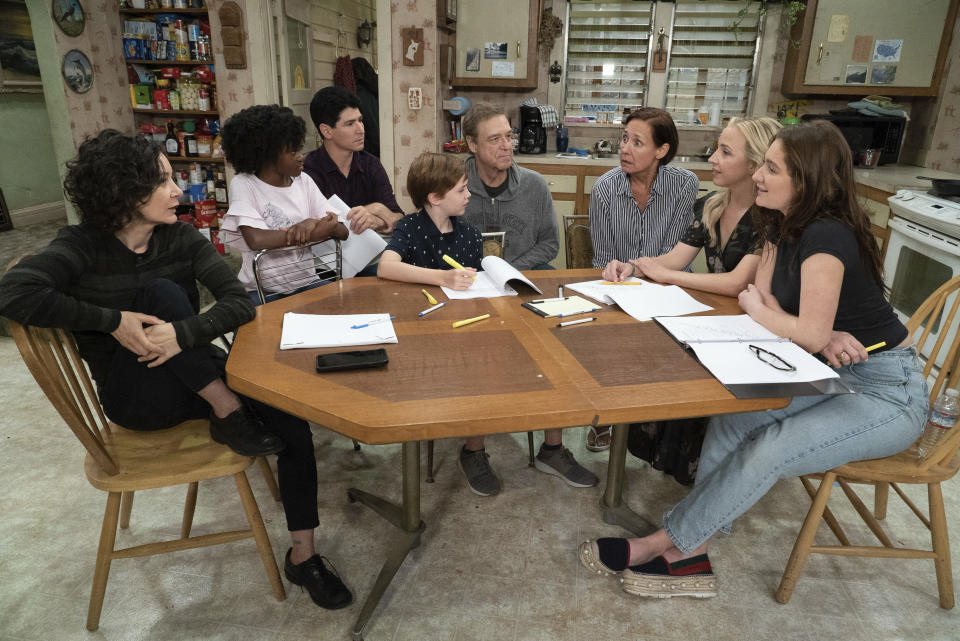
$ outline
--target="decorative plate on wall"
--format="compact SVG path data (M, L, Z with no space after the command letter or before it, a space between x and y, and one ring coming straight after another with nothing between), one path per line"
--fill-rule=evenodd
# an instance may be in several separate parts
M79 0L52 0L52 15L55 22L66 35L73 37L77 36L83 32L85 25L85 16L83 8Z
M89 91L93 83L93 71L92 66L87 56L82 52L76 49L69 51L64 55L62 65L62 73L64 80L69 88L75 92L81 94Z

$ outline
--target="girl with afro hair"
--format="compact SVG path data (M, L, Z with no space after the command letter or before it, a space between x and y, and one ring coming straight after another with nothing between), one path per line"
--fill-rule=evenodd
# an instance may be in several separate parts
M239 279L256 305L260 303L253 271L253 259L257 251L270 248L291 247L289 251L275 253L262 258L260 266L266 302L325 284L314 271L310 249L301 246L317 241L347 238L348 230L329 209L327 201L311 178L301 175L304 155L300 152L305 140L305 122L290 109L276 105L257 105L240 111L225 122L221 131L224 154L237 173L229 185L230 206L222 224L226 242L242 251L243 259ZM304 265L300 268L283 267L290 265Z

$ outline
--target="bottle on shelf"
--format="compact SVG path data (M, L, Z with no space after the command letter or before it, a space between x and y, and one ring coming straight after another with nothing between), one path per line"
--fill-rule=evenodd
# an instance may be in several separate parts
M948 435L960 416L960 392L955 389L946 389L936 399L930 411L929 417L918 447L918 459L923 460L930 454L938 443Z
M227 203L227 185L223 171L219 170L216 172L215 187L215 196L218 203Z
M168 120L167 125L167 133L164 145L165 152L169 156L178 156L182 155L181 151L182 149L180 141L175 131L172 120Z

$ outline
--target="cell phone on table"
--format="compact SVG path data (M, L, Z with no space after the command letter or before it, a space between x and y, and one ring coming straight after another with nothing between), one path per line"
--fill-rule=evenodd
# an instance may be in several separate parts
M380 367L385 366L388 362L388 357L385 349L380 349L347 351L318 355L316 361L316 370L321 373L334 371Z

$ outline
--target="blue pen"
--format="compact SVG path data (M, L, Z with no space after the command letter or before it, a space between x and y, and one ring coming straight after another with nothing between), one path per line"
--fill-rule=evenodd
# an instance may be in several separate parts
M379 319L375 320L365 323L351 326L351 329L358 329L367 327L371 325L387 321L388 320L392 320L396 318L395 316L390 316L389 319Z

